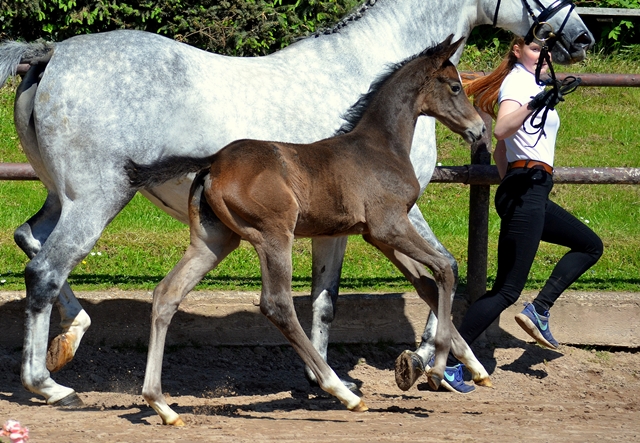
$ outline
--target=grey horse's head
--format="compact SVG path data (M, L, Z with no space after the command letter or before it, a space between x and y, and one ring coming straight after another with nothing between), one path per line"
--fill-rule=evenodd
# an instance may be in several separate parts
M485 11L495 26L507 29L520 36L534 35L537 41L549 39L553 61L559 64L569 64L583 60L586 56L586 51L595 44L595 39L575 10L571 1L565 0L492 0L485 3Z

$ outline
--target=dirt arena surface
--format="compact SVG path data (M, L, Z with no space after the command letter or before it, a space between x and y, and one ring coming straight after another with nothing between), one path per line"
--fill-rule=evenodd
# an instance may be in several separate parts
M557 353L514 338L495 346L490 343L475 347L476 353L491 375L495 389L478 387L475 392L465 396L444 391L431 392L423 378L410 391L402 392L396 386L392 367L396 356L406 347L388 344L331 346L329 360L338 374L353 379L359 386L370 411L363 413L349 412L336 400L309 386L304 376L301 361L289 346L257 347L191 347L167 350L164 363L163 390L170 395L169 401L188 425L182 429L163 426L159 418L140 395L146 356L144 348L127 347L81 346L75 360L54 376L57 381L75 388L87 406L82 409L60 409L45 405L42 399L24 391L19 378L20 349L0 348L0 421L14 419L30 429L31 442L255 442L269 441L288 442L405 442L428 441L463 442L513 442L518 441L565 442L640 441L640 352L589 350L564 345Z

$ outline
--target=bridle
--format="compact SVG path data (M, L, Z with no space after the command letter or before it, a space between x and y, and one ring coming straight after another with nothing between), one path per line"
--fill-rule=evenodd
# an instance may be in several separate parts
M534 39L541 44L541 53L535 74L537 84L542 85L546 84L540 78L540 71L545 61L549 68L551 76L555 81L555 74L552 67L549 52L553 47L561 34L575 6L571 0L557 0L546 7L542 4L540 0L533 0L541 10L540 14L537 17L534 11L528 0L522 0L524 6L533 22L528 32L524 38L525 44L530 44ZM569 9L560 27L555 31L548 20L554 16L567 6ZM502 0L498 0L496 6L493 19L493 26L496 27L501 1ZM543 33L548 30L548 33Z
M581 82L580 78L568 76L561 82L557 81L550 56L550 52L563 30L575 6L571 0L558 0L545 7L540 0L533 0L541 10L540 14L536 16L531 6L527 0L522 0L524 6L533 22L524 39L525 44L530 44L534 39L540 43L541 49L535 72L535 81L539 86L552 86L546 93L556 99L574 91ZM538 139L544 134L544 128L549 108L537 109L531 116L530 123L534 130L533 134L540 132ZM569 8L560 27L555 31L548 20L567 7ZM496 27L501 0L497 0L492 26ZM540 79L541 70L546 62L549 72L549 78ZM533 123L541 111L542 115L539 123Z

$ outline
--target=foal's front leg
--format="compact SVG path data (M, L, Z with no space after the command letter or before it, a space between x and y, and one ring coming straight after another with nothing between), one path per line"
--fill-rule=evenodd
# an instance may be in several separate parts
M413 385L421 373L429 369L428 365L431 358L435 353L435 337L437 326L437 318L433 310L430 311L418 348L414 351L406 350L399 355L396 361L396 381L401 390L407 390ZM422 238L423 238L434 248L445 256L451 265L454 276L454 283L451 293L451 302L453 303L458 283L458 264L456 260L452 255L437 238L424 218L418 206L415 203L408 214L410 221ZM419 263L415 263L417 273L424 272L423 268Z
M285 336L313 374L323 390L337 397L349 410L360 412L368 409L362 400L345 386L314 347L302 328L296 315L291 294L291 278L292 274L291 255L291 247L294 237L277 239L275 235L263 241L252 241L260 259L263 284L260 305L261 311Z
M379 247L389 247L428 267L432 272L437 288L437 302L435 306L439 320L435 337L436 352L434 366L429 372L429 383L433 389L438 389L443 378L447 358L451 344L451 334L452 324L450 319L451 311L451 300L450 296L454 280L452 269L445 257L437 251L422 238L413 227L406 216L393 218L387 216L383 220L370 220L370 232L364 239ZM385 222L390 219L397 220L393 225ZM420 280L424 280L425 276L421 276Z
M379 249L397 267L416 289L417 293L429 306L431 310L429 318L433 317L437 321L434 313L437 309L438 298L437 287L431 276L426 273L424 266L414 260L386 245L379 244L367 238L365 239L371 243ZM459 360L464 363L471 373L475 383L482 386L492 386L489 376L484 367L477 359L471 349L458 332L455 326L451 325L451 352ZM415 382L428 368L420 361L412 360L415 353L406 350L396 361L396 381L401 390L409 390ZM434 337L430 340L435 342L435 327L433 331Z

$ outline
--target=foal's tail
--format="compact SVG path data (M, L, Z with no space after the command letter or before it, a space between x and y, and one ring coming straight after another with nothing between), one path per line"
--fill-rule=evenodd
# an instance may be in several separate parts
M143 165L137 163L130 159L127 162L124 167L132 187L137 189L146 188L152 188L172 179L196 172L209 167L213 160L213 156L201 158L176 156L169 156L150 164Z
M30 66L38 65L45 66L53 54L54 44L49 42L39 43L29 43L12 41L8 41L0 44L0 88L4 85L9 76L17 74L19 64L32 65Z

